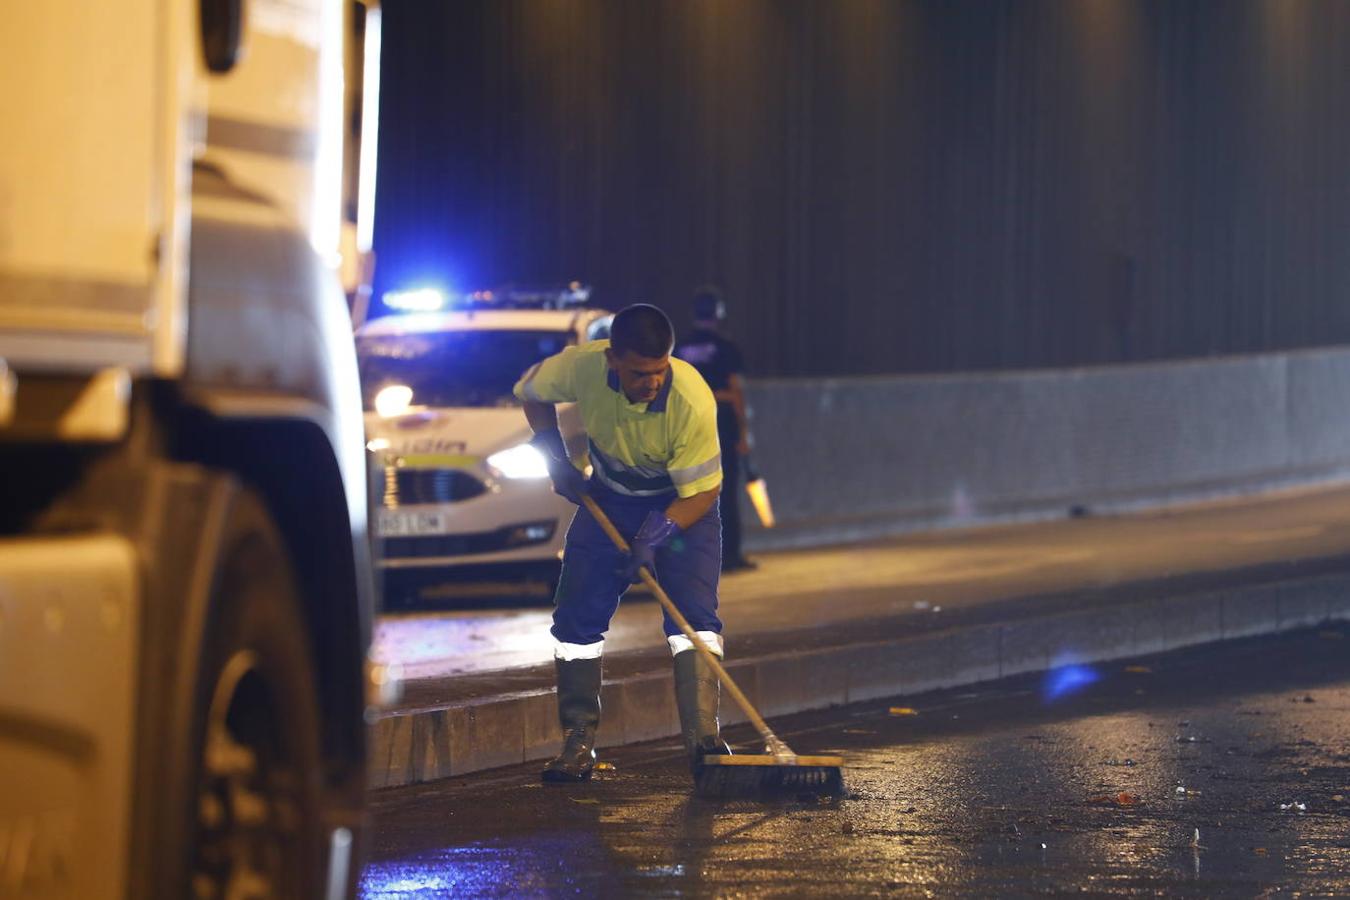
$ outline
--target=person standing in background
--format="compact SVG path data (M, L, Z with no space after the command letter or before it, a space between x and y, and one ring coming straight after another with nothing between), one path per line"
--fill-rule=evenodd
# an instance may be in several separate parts
M721 498L722 540L722 571L733 572L757 568L756 564L744 556L742 549L742 521L740 511L740 489L742 482L742 459L749 454L750 442L744 388L744 361L739 346L719 331L726 314L726 305L720 289L710 286L697 288L693 296L694 329L675 345L674 355L695 367L713 391L717 404L717 426L722 455L723 483Z

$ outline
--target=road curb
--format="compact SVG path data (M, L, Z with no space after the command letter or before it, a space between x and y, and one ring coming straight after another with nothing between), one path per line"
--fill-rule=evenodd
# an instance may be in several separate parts
M1342 572L1272 582L1129 599L1084 609L960 627L894 639L820 647L809 651L772 653L731 661L731 675L766 717L956 687L1077 663L1094 663L1350 620L1350 573ZM556 703L550 688L473 699L441 708L389 712L370 725L369 785L373 788L397 787L542 759L557 751ZM672 736L679 732L668 665L605 682L600 746L616 746ZM727 725L745 721L738 708L724 699L723 720Z

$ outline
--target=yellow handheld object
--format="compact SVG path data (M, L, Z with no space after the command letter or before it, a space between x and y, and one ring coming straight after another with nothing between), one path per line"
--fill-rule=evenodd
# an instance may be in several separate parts
M776 523L765 480L759 474L747 457L746 464L746 473L747 481L745 488L761 524L765 528L774 528Z

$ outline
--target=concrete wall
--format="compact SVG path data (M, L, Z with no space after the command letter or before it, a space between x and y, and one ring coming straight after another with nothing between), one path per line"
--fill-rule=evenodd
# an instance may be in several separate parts
M1344 477L1350 473L1350 347L1172 363L1012 373L751 382L756 467L768 482L779 527L771 532L750 525L746 540L751 549L807 545L885 535L919 527L954 526L1016 517L1039 518L1065 514L1077 506L1090 511L1157 504Z
M726 288L731 330L759 375L796 378L1051 368L1287 350L1350 342L1350 199L1345 161L1350 158L1350 3L1343 0L852 0L459 1L385 4L380 186L375 219L376 295L438 278L467 287L582 279L596 286L596 302L617 308L638 300L658 304L686 327L693 287L710 281Z

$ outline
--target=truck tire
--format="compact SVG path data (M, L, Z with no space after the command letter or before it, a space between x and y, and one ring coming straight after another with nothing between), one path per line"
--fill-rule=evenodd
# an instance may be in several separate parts
M196 681L192 748L195 821L189 822L186 898L305 898L322 896L324 844L321 732L315 669L292 569L285 546L263 504L253 492L240 487L227 515L221 538Z

